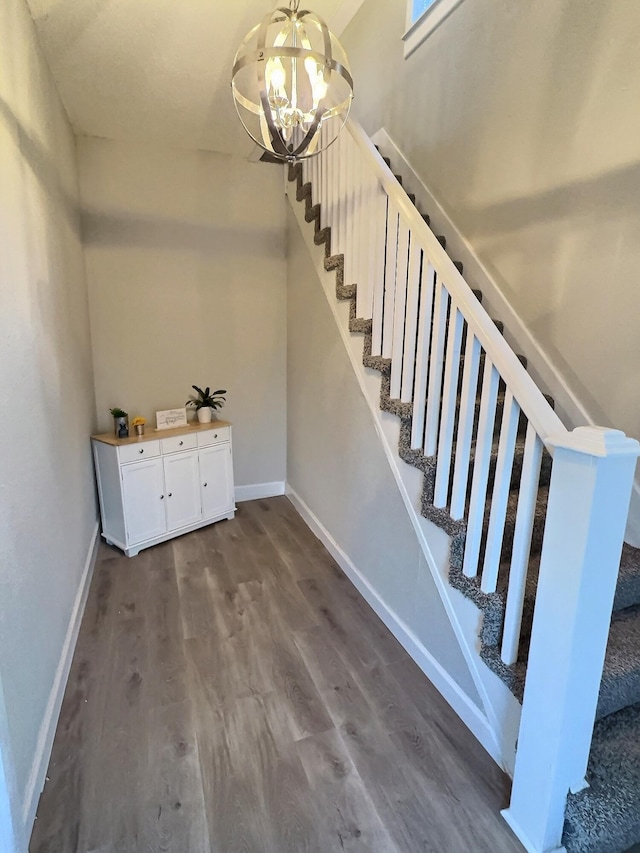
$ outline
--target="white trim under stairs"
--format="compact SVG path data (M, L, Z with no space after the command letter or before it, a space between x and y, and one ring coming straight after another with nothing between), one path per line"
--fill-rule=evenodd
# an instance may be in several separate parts
M320 540L344 572L385 625L408 652L426 676L437 689L456 713L496 762L500 763L501 756L496 749L496 742L486 716L451 677L407 625L403 621L386 603L305 502L289 484L286 485L286 494L309 527Z

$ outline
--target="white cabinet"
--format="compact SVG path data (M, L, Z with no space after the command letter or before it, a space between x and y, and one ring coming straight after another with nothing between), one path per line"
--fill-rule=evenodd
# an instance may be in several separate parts
M166 507L167 530L172 531L198 522L203 515L200 499L199 486L199 467L197 451L188 451L182 453L178 452L163 459L166 494ZM228 501L223 509L229 509Z
M166 522L164 502L164 484L162 460L157 458L123 465L121 470L127 539L132 542L140 542L160 536L166 532Z
M200 468L201 482L200 486L202 510L204 518L211 518L217 516L233 499L233 480L230 445L220 444L200 449Z
M118 546L129 556L134 556L142 549L224 518L232 518L235 512L233 478L231 429L228 423L215 422L209 425L197 425L176 430L161 438L140 438L118 439L110 434L92 437L104 539Z

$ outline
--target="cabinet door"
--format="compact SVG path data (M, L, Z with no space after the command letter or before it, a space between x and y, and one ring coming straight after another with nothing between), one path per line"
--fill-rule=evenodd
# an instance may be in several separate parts
M198 478L198 454L196 450L192 452L183 452L164 457L164 464L166 496L167 529L170 531L190 525L202 519Z
M158 458L125 465L121 467L124 502L125 521L128 544L131 545L151 539L166 532L165 500L162 460Z
M231 448L229 443L222 444L200 449L200 465L201 487L203 518L209 518L220 515L233 509L234 504L233 493L233 482Z

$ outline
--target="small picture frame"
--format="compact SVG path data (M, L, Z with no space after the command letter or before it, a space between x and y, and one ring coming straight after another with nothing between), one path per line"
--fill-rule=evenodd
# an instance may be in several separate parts
M174 409L161 411L156 412L157 425L156 429L159 430L171 429L188 425L187 424L187 419L186 408L178 408Z

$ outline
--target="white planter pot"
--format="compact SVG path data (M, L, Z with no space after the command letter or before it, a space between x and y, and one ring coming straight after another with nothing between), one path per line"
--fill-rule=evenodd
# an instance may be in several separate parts
M210 407L203 407L197 410L197 418L200 423L210 423L212 419L212 411Z

